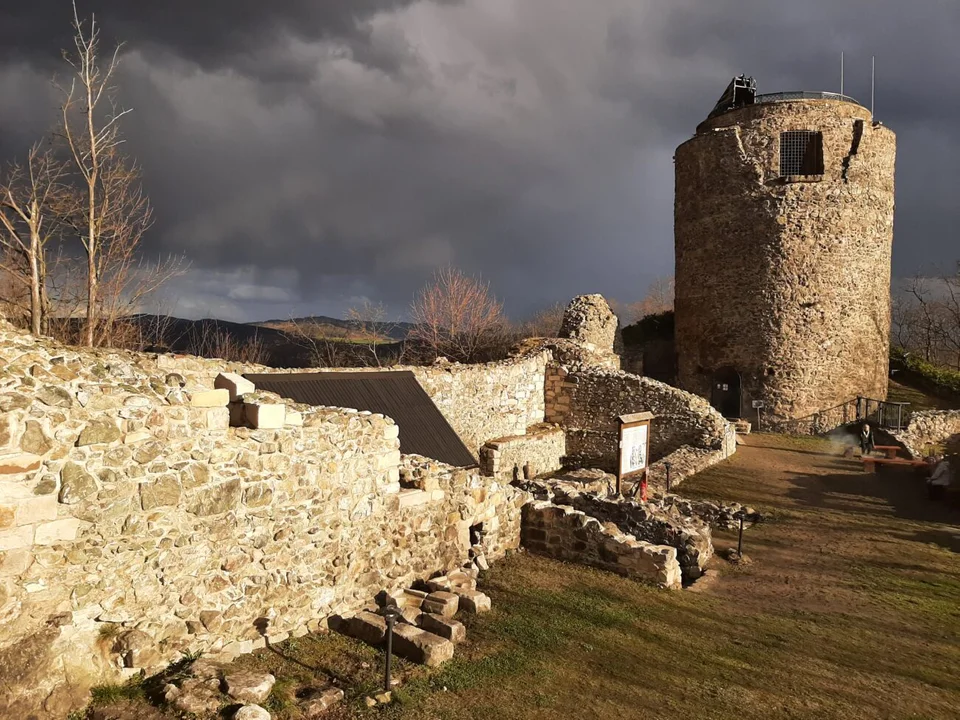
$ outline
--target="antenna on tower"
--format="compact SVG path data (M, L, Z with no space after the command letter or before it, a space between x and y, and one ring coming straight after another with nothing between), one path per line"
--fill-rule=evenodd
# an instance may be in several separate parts
M844 53L842 50L841 55L841 81L840 92L841 98L844 94Z
M871 116L875 115L874 114L875 94L875 56L872 56L872 65L871 88Z

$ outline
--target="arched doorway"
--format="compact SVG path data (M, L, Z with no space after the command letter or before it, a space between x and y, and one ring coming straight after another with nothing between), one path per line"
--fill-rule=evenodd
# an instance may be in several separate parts
M741 415L742 386L740 373L734 368L726 367L713 372L711 396L711 405L726 418L740 419Z

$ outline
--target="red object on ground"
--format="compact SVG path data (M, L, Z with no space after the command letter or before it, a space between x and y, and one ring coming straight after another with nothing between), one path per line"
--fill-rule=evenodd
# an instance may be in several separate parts
M647 496L648 485L645 473L641 481L641 499L644 503L648 502L648 494Z

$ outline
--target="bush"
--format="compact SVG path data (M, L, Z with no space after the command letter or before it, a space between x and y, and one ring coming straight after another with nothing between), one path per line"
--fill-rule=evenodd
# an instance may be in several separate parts
M900 347L896 347L891 352L891 366L901 371L906 379L935 395L951 397L960 397L960 371L936 365L923 359L919 356Z

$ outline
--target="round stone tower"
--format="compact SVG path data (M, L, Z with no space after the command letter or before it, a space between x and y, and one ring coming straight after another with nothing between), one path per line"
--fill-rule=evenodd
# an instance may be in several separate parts
M752 80L738 78L694 136L676 150L675 248L676 252L676 345L680 387L704 396L727 417L753 417L754 400L763 402L769 420L800 419L861 396L885 400L888 386L891 254L893 237L895 134L872 119L871 112L851 99L831 93L787 93L755 96Z

